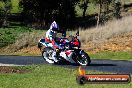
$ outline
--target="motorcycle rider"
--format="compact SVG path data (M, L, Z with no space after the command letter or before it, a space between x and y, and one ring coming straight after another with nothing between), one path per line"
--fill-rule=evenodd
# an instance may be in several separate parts
M53 52L52 57L54 61L47 59L45 60L48 61L50 63L58 62L58 58L57 60L60 50L64 49L64 47L58 44L57 40L56 42L56 37L57 33L62 33L62 36L66 37L66 32L65 31L61 31L59 28L58 23L57 25L56 20L55 22L54 20L50 26L49 30L46 32L46 36L45 41L49 43L52 43L53 49L54 47L55 52Z

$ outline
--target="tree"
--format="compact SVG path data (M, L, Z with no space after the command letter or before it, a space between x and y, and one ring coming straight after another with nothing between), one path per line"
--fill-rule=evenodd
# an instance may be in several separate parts
M80 3L80 5L79 5L82 10L83 8L83 17L85 18L86 11L88 6L89 0L81 0Z
M75 10L75 6L78 2L78 0L62 0L61 3L61 5L59 9L59 17L61 17L60 21L61 25L64 25L62 26L66 28L66 29L70 27L74 27L75 17L75 12L76 14Z
M26 17L27 22L30 23L35 21L35 22L37 21L42 22L45 24L43 25L48 25L50 22L52 17L55 16L56 16L57 19L58 17L57 21L61 23L59 24L66 24L66 26L68 22L72 22L72 21L75 17L75 13L74 6L78 0L55 0L57 1L49 0L21 0L20 3L21 7L22 5L23 11L23 16Z
M114 5L114 14L115 18L119 19L121 16L120 17L121 10L120 12L121 6L121 1L119 0L115 0Z
M110 2L111 4L112 0L88 0L92 3L96 3L94 4L98 5L98 10L99 8L98 12L97 23L97 27L98 27L100 23L101 23L101 24L106 22L106 20L107 22L109 18L109 14L110 10L109 12Z
M12 7L11 0L2 0L3 4L4 4L2 8L1 9L1 16L3 20L2 25L4 27L8 26L9 25L8 18L8 13L9 15Z
M30 22L37 21L47 21L48 19L48 17L49 19L51 15L54 9L55 11L58 7L59 3L60 0L56 0L54 3L53 0L21 0L20 3L20 5L23 9L23 16L27 18L25 19Z

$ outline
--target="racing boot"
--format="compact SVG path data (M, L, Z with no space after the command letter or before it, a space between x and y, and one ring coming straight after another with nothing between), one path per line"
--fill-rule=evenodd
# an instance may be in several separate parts
M54 64L54 62L55 61L51 60L45 58L46 61L51 64Z

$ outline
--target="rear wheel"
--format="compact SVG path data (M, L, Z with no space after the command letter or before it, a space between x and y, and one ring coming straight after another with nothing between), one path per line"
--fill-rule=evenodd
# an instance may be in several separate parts
M76 59L78 64L84 66L90 65L91 61L90 58L87 53L84 52L80 54Z

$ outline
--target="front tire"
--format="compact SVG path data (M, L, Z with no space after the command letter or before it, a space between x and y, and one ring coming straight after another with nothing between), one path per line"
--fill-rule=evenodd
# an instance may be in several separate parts
M55 64L54 63L54 59L53 61L52 55L54 51L51 47L47 47L43 49L42 54L43 59L45 60L49 63Z
M84 66L90 65L91 61L90 58L87 53L83 52L77 57L77 59L76 60L79 65Z

